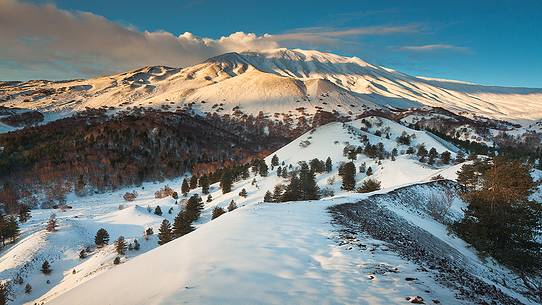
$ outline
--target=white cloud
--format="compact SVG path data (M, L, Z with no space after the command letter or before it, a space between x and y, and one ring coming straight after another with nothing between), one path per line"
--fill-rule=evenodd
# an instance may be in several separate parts
M426 44L428 45L406 46L400 47L399 49L404 51L417 52L429 52L443 50L447 50L461 52L468 52L470 49L466 47L456 46L448 44Z
M259 36L252 33L237 32L217 39L199 37L187 32L178 36L166 31L141 31L112 22L101 16L86 12L73 12L60 9L50 3L42 5L11 0L0 0L0 34L2 46L0 50L0 77L7 79L47 78L51 79L85 77L108 74L149 65L188 66L202 61L210 57L228 52L253 51L288 46L312 45L310 46L335 45L345 38L366 35L384 35L416 31L416 27L410 26L371 27L343 29L315 28L306 28L275 35L266 34Z

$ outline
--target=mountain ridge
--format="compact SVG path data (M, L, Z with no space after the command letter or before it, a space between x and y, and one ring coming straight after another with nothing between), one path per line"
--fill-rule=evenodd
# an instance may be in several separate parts
M303 116L297 109L304 108L304 114L313 115L319 110L334 111L352 118L370 109L418 108L426 106L444 108L455 113L526 123L542 119L542 89L490 86L454 81L412 76L391 69L370 64L356 57L347 57L319 51L281 48L257 52L231 52L212 57L198 64L182 68L175 68L163 66L148 66L118 74L89 79L53 82L43 80L23 82L0 82L0 106L47 111L78 111L90 108L162 107L163 109L193 107L202 112L232 113L235 109L254 114L261 112L272 114L278 111L287 116ZM306 90L316 79L329 83L326 90L315 96Z

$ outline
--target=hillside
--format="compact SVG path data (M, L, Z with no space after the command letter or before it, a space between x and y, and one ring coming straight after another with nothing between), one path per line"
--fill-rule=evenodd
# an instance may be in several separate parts
M66 199L69 209L55 210L59 223L58 232L45 232L45 224L52 211L48 209L33 210L31 220L22 227L23 237L0 251L0 277L14 279L19 275L34 288L32 293L24 294L24 286L15 285L15 304L32 304L37 301L52 304L167 304L182 302L205 304L228 303L314 303L379 304L402 303L408 297L420 296L426 300L437 300L443 303L469 304L477 299L468 294L474 286L453 280L442 281L438 275L421 269L425 263L414 260L393 249L388 241L360 234L353 239L343 232L349 228L335 220L337 216L329 212L327 208L366 200L372 194L386 194L402 187L420 195L414 202L402 201L405 207L391 201L386 208L402 220L416 225L427 234L453 247L460 257L484 272L482 280L500 289L484 297L486 301L518 299L525 304L534 303L519 294L520 288L514 283L507 290L495 283L510 272L499 266L497 275L488 276L490 266L480 260L458 238L445 235L445 226L431 218L424 206L429 194L443 192L440 186L417 187L437 175L454 180L460 165L446 165L438 161L433 165L419 162L416 156L407 154L408 148L423 144L428 149L434 147L438 152L451 151L454 158L457 147L424 131L416 131L384 118L370 117L346 123L331 123L306 133L268 157L265 162L271 167L271 156L276 155L284 168L297 169L298 162L330 157L333 161L333 171L316 174L316 182L327 194L319 201L263 203L264 195L278 184L286 184L288 179L277 176L274 168L265 177L251 172L248 178L235 181L231 192L223 194L218 183L210 185L211 202L206 202L196 230L158 248L156 234L163 218L171 221L183 207L184 198L179 199L179 204L171 197L155 199L153 193L167 184L175 190L180 191L182 178L83 197L71 193ZM337 167L348 159L344 155L345 146L381 145L386 153L396 148L399 154L394 161L388 157L380 160L359 153L354 162L357 168L363 165L373 170L372 177L382 181L382 190L373 193L363 194L342 190ZM142 249L122 255L120 266L113 265L115 254L113 244L97 250L93 245L95 230L106 227L112 241L123 235L129 243L138 238ZM226 207L234 200L239 208L211 221L211 215L215 206ZM449 219L461 218L464 203L456 198ZM51 264L52 274L47 277L38 270L46 258ZM124 192L136 190L140 195L131 203L122 199ZM411 143L407 145L398 143L396 138L404 134L410 135ZM356 171L357 187L368 178L367 174ZM151 226L156 233L146 240L142 232ZM90 247L86 258L80 260L79 251ZM199 187L189 191L188 196L202 193ZM164 215L156 215L152 212L158 204ZM246 189L247 197L238 196L242 189Z
M157 66L147 67L119 74L91 79L55 82L40 80L24 82L0 82L0 106L34 109L45 112L80 111L86 108L126 109L134 107L156 107L173 110L189 106L202 112L221 113L230 113L236 109L246 113L256 114L261 111L281 118L314 114L318 110L334 111L352 118L370 109L407 108L427 106L441 107L460 114L516 121L522 123L531 122L542 118L542 89L494 87L411 76L389 69L370 64L358 58L345 57L317 51L276 49L258 52L226 53L190 67L176 68Z

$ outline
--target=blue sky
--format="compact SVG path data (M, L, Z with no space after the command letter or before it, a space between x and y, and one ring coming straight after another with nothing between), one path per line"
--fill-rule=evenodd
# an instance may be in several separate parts
M318 49L361 58L372 63L386 66L409 74L462 80L485 84L534 87L542 87L542 0L518 1L389 1L384 0L374 1L209 1L203 0L181 1L149 1L57 0L29 2L38 6L51 3L57 8L75 14L79 12L91 12L121 26L137 32L165 31L177 36L188 31L197 36L216 39L239 31L261 35L309 34L298 40L291 38L279 41L280 46ZM76 69L77 73L70 71L70 66L77 66L75 55L70 55L72 62L56 56L43 59L68 62L64 65L58 63L52 64L51 77L56 78L100 74L100 69L93 70L89 67ZM14 73L14 66L23 61L19 58L11 59L0 51L0 74L22 78L27 78L19 72ZM43 63L36 62L27 75L48 76L39 70ZM111 66L106 62L93 62L92 67ZM90 52L83 60L98 56L96 52ZM364 29L391 29L396 30L387 31L364 31ZM135 64L131 62L117 68L128 67ZM332 39L315 39L321 36ZM117 57L110 62L119 62Z

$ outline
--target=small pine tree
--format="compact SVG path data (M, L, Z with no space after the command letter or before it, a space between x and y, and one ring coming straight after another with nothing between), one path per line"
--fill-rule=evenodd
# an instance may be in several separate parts
M243 188L239 194L239 196L246 198L248 196L247 192L245 188Z
M11 296L11 287L9 282L7 281L3 281L1 282L0 283L0 304L3 305L8 304L8 302L12 301Z
M280 185L276 185L274 188L271 200L273 202L281 202L283 195L283 190L284 192L283 185L279 184Z
M206 199L207 202L212 202L213 199L211 194L210 193L207 197L207 201Z
M226 212L222 207L218 207L218 206L214 208L212 212L212 220L217 218L226 213Z
M440 158L443 164L449 164L450 162L451 157L451 153L449 151L445 151L441 153Z
M97 247L102 247L107 244L108 244L109 240L109 234L104 228L100 228L97 232L95 236L95 243Z
M329 156L326 160L325 164L325 168L326 172L330 173L331 172L333 168L332 163L332 161L330 157Z
M190 191L190 186L188 180L185 178L182 183L181 188L182 195L186 197L187 196L189 191Z
M267 191L264 196L264 202L271 202L273 201L272 197L272 193L269 191Z
M259 168L259 172L260 176L265 177L268 175L268 167L265 161L261 160L260 163Z
M47 223L46 230L49 232L53 232L57 230L57 223L56 214L52 213L49 218L48 222Z
M228 206L228 212L230 212L238 208L237 207L237 206L234 200L232 200Z
M355 178L356 170L355 166L353 162L348 162L343 165L341 170L342 184L342 189L350 191L355 189L354 188L356 183Z
M428 152L424 145L420 145L418 149L417 156L419 157L419 161L421 162L425 162L425 159L428 153Z
M199 185L201 186L202 190L202 194L207 194L209 193L209 189L210 185L209 179L207 175L203 175L199 180Z
M134 241L134 245L133 249L136 251L140 250L140 244L136 238Z
M271 165L274 166L278 166L279 164L279 159L276 154L274 155L273 156L271 160Z
M232 187L233 181L232 175L229 169L225 168L227 169L225 169L220 181L220 186L222 190L222 193L225 194L230 192Z
M277 176L280 177L281 177L282 173L282 168L280 165L277 169Z
M198 219L200 215L204 208L204 205L202 199L196 194L192 195L187 202L185 211L190 222L192 222Z
M120 257L118 256L116 256L113 262L116 266L117 265L120 264L121 260L120 262Z
M357 189L357 192L360 193L366 193L375 191L381 189L381 182L375 179L368 179L364 181L363 181L362 185Z
M158 235L159 239L157 244L162 245L172 240L173 237L170 222L166 219L164 219L161 224Z
M170 207L168 210L168 214L172 214L173 210L173 207Z
M79 253L79 258L81 259L85 259L86 257L86 253L85 249L82 249Z
M24 292L27 294L30 294L32 291L32 287L28 282L25 286Z
M365 173L366 171L366 164L364 161L359 167L359 172L361 173Z
M372 167L368 167L366 171L366 175L369 176L371 176L373 173Z
M29 219L31 218L30 209L28 206L23 204L23 205L20 206L19 211L19 220L21 223L25 223Z
M315 175L313 171L309 169L308 165L304 161L301 165L300 174L301 189L302 193L301 200L314 200L319 199L319 191L320 191L315 179Z
M172 231L173 237L176 238L180 237L191 232L195 229L192 225L192 221L186 211L182 211L175 217Z
M155 207L154 214L160 216L162 215L162 211L159 205L158 205Z
M429 150L428 157L429 157L428 162L429 165L433 165L435 162L435 158L439 157L438 156L438 153L434 147L433 147Z
M115 245L116 252L120 255L124 255L126 252L127 247L125 239L123 236L118 236L120 237L116 240Z
M192 174L189 185L190 189L194 189L196 188L198 184L198 180L197 176L193 175Z
M45 260L42 265L41 270L42 273L46 275L50 274L52 271L50 267L49 261Z

